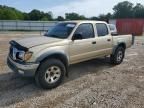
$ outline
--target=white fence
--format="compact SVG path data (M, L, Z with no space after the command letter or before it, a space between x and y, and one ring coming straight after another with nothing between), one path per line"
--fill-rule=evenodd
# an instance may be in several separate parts
M12 20L0 20L0 31L11 30L24 30L28 31L26 30L31 31L45 31L54 26L57 22L58 21L26 21Z

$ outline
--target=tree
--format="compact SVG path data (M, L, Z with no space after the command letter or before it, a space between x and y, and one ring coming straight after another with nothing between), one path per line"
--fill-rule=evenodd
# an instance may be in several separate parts
M113 11L114 9L114 18L129 18L133 17L133 4L127 1L123 1L125 2L121 2L114 6Z
M100 14L98 17L98 19L104 21L108 22L110 18L111 20L113 17L111 13L107 13L109 14Z
M144 6L138 3L139 4L135 4L137 5L133 8L133 16L136 18L144 18Z
M47 20L52 21L53 19L53 15L51 11L47 13L43 13L43 15L42 16L47 18Z
M52 12L45 13L41 11L35 9L33 10L29 13L28 12L28 16L25 16L30 19L28 20L37 20L35 21L39 20L43 20L46 21L51 20L49 21L53 20L52 13Z
M94 16L90 18L88 19L90 20L99 20L99 18Z
M0 20L14 20L19 19L23 20L24 19L23 14L19 11L13 8L5 6L0 5Z
M86 19L86 17L82 15L80 15L76 13L66 13L65 16L67 20L82 20Z
M3 9L0 8L0 20L3 20L4 18L4 14Z
M48 18L45 16L40 19L42 21L48 21Z
M36 9L35 9L28 13L24 12L22 12L14 8L2 5L0 5L0 20L26 20L47 21L51 21L55 20L59 21L70 20L99 20L108 21L109 19L116 18L144 18L144 5L143 5L139 3L134 6L133 3L126 1L122 2L121 2L114 6L113 11L114 9L114 13L113 14L109 13L105 14L101 14L98 16L94 16L90 18L86 18L84 15L80 15L77 13L71 12L73 13L66 13L65 16L65 20L63 16L59 16L55 19L54 20L52 12L46 12L40 11Z
M27 13L23 13L24 19L25 20L30 20L30 18L28 14Z
M55 19L58 21L64 21L65 19L61 16L59 16Z
M33 10L28 14L31 21L32 20L40 20L41 18L41 12L38 10L35 9Z

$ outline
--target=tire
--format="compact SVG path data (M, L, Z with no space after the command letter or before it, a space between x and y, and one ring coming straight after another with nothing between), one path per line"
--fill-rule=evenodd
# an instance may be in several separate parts
M110 60L111 64L117 65L122 63L125 55L125 49L122 47L118 47L115 52L115 53L110 56Z
M44 89L51 89L56 87L59 86L64 78L66 70L64 65L60 60L56 59L48 59L46 60L40 64L40 66L37 71L35 77L36 84L40 87Z

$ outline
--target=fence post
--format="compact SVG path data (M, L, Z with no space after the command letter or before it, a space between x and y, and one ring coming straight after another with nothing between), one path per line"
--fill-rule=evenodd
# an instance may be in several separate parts
M29 20L28 25L29 25L29 29L31 32L31 22Z
M142 35L144 36L144 23L143 26L143 30L142 33L143 31Z
M44 28L44 21L43 24L43 31L45 31Z
M2 20L2 32L4 29L4 25Z
M18 30L18 26L17 21L16 19L15 24L16 30Z

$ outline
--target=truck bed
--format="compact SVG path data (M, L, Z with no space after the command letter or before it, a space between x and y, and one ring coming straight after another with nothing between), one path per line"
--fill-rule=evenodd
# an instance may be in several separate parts
M126 44L126 48L127 48L131 47L132 43L133 45L134 39L132 35L116 35L118 36L113 36L113 44L116 45L119 43L125 43Z

